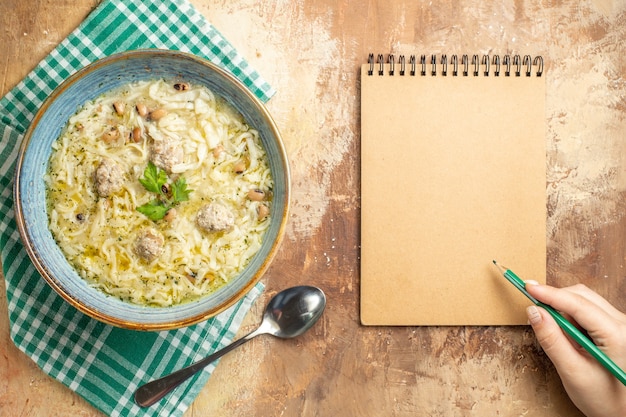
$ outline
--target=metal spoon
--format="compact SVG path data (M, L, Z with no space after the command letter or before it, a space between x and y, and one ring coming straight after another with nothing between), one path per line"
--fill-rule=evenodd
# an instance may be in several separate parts
M269 302L264 313L262 322L256 330L222 349L187 367L161 378L150 382L138 388L134 395L135 402L142 407L147 407L157 402L179 385L212 362L244 343L261 334L269 334L283 339L292 338L300 335L312 327L322 314L326 304L325 294L319 288L308 286L296 286L284 290L274 296Z

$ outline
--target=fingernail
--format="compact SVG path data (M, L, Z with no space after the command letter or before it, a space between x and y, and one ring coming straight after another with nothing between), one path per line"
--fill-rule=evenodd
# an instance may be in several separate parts
M535 325L541 323L542 319L542 317L540 313L538 308L535 306L530 306L526 309L528 320L531 325Z
M525 284L530 285L539 285L539 282L538 282L534 280L527 280L526 279Z

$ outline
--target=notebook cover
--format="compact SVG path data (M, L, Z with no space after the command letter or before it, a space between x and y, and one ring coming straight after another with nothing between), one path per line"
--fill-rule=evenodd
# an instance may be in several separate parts
M545 77L469 76L389 76L387 63L383 75L368 75L369 65L365 64L361 69L361 320L363 325L514 325L527 323L525 308L530 302L500 275L492 263L494 259L510 268L522 278L545 282L546 226Z

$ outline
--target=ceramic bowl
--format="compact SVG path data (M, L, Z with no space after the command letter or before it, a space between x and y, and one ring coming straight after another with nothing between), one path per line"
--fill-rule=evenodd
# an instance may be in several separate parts
M14 187L16 219L21 238L34 265L50 286L68 302L82 312L98 320L120 327L141 330L164 330L184 327L207 319L223 311L234 304L256 285L274 257L284 232L289 210L290 178L287 157L279 131L263 103L232 75L207 61L189 54L165 50L140 50L125 52L96 61L71 76L50 94L37 113L25 135L17 160ZM69 118L82 105L108 91L132 82L158 78L179 80L204 85L229 102L240 112L248 123L259 131L262 142L267 152L274 183L271 225L267 231L262 246L245 270L220 289L198 300L164 308L135 305L110 296L90 286L67 261L49 230L44 179L53 142L57 139Z

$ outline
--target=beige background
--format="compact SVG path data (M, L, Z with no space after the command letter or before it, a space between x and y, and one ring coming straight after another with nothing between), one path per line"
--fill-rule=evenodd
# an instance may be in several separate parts
M623 0L457 1L372 0L368 1L324 0L191 0L279 92L268 104L286 140L293 171L293 209L284 245L264 280L268 288L243 324L242 333L255 327L266 300L283 287L302 282L318 285L328 293L329 306L322 320L310 333L290 342L262 336L224 358L186 416L245 416L580 416L564 393L555 372L526 327L366 328L359 326L359 68L370 51L395 54L468 52L484 54L526 52L546 57L547 189L548 283L563 286L583 281L626 311L626 235L626 148L623 141L626 135L626 4ZM96 6L97 0L0 0L0 95L12 88ZM7 314L0 313L0 416L99 415L89 404L35 367L10 341ZM7 309L4 291L0 291L0 312Z

